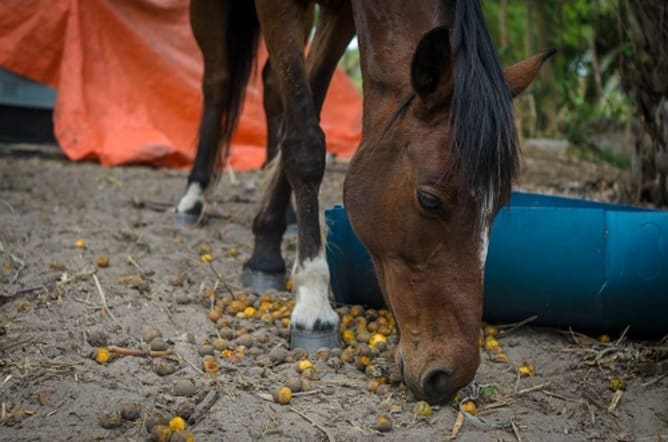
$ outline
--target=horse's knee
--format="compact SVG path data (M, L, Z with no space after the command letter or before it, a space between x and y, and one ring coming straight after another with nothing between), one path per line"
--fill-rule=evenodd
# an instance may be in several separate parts
M285 173L293 186L297 192L299 183L320 183L324 175L326 158L326 152L325 137L323 132L318 125L301 130L297 133L287 135L283 140L282 153Z

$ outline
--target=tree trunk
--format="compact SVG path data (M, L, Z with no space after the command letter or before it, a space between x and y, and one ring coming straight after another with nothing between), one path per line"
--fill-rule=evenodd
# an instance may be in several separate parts
M499 19L499 28L500 44L500 48L502 51L508 48L509 43L508 38L508 27L507 20L508 4L508 0L501 0L500 4Z
M639 120L634 129L635 141L633 164L633 193L637 201L647 201L666 206L668 199L666 184L666 176L668 172L668 157L666 151L668 144L668 3L664 0L619 0L620 34L627 47L622 52L620 69L623 87L633 100Z

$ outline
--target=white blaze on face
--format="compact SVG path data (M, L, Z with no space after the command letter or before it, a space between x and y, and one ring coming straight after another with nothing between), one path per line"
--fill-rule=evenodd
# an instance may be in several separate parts
M291 323L307 330L313 329L315 323L319 320L320 324L330 324L338 329L339 317L331 307L328 296L329 292L330 274L323 249L319 255L304 262L299 266L296 262L292 275L292 281L296 296L296 304L291 317Z
M480 224L481 239L480 240L480 256L481 268L484 274L485 265L488 252L489 239L491 219L493 207L493 194L490 192L484 199L481 205Z
M193 208L197 202L203 203L203 192L200 184L196 182L191 182L185 194L181 199L177 207L177 211L182 213L187 212Z

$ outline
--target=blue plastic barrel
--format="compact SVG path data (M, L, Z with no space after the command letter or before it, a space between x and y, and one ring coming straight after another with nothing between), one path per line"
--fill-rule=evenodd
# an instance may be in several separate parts
M631 333L636 336L661 337L668 333L668 212L568 198L513 192L509 204L500 211L493 224L485 274L484 319L493 322L515 322L538 314L535 324L566 327L593 332L617 333L629 325ZM332 289L337 303L362 304L379 307L383 301L368 253L356 237L341 205L326 210L327 234L327 257L330 268Z

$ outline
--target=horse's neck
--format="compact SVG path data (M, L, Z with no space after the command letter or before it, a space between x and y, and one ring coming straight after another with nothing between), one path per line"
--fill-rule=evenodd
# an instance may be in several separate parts
M411 92L410 77L410 67L414 51L420 38L428 31L439 25L448 23L448 12L444 10L443 2L437 1L407 2L403 0L353 2L360 54L364 93L364 130L374 132L381 129L402 98Z

